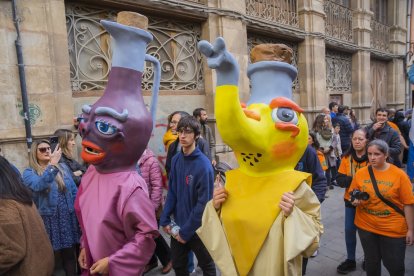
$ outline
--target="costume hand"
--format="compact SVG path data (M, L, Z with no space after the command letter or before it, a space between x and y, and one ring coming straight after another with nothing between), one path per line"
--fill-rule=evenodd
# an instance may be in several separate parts
M90 269L90 273L93 274L108 274L109 272L109 257L105 257L105 258L99 260L92 265Z
M406 236L406 244L410 246L414 245L414 230L408 230Z
M87 261L86 252L84 248L81 248L78 259L79 266L83 269L88 269L87 265Z
M55 149L51 155L50 164L54 166L57 166L61 157L62 153L61 149L59 145L57 145Z
M292 213L294 205L295 205L295 199L293 193L294 192L287 192L283 194L279 206L282 210L285 216L286 217L287 217Z
M163 226L163 229L165 233L171 235L171 226L169 225L165 225L167 226Z
M186 241L182 239L179 233L175 236L175 238L176 240L181 243L184 244L186 243Z
M214 45L205 40L198 42L198 48L203 55L207 57L208 66L212 69L216 69L217 77L217 86L224 85L238 85L239 75L239 66L233 55L227 51L224 39L221 37L219 37L215 40Z
M218 187L214 189L213 194L213 205L216 210L217 210L221 207L222 203L223 203L227 200L228 194L224 187Z
M76 176L80 176L84 173L82 171L78 170L72 173Z

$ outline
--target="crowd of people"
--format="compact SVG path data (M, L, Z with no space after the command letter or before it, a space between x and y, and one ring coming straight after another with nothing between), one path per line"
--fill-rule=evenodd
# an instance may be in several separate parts
M402 169L407 161L410 122L409 113L381 108L377 109L372 124L361 128L353 110L348 107L332 102L317 115L309 133L308 146L295 170L312 173L312 189L321 203L328 197L330 189L344 188L345 239L347 259L338 265L337 273L346 274L356 269L355 253L358 232L365 255L363 266L369 276L380 275L382 262L391 275L404 275L405 246L414 244L414 198L410 179ZM55 269L63 269L67 275L77 275L81 269L89 269L92 274L100 272L99 268L87 266L79 244L81 232L74 208L78 188L87 169L87 164L83 165L76 161L75 150L75 132L65 129L58 129L54 134L58 139L58 143L45 139L37 140L32 143L28 168L21 173L4 158L0 156L0 235L0 275L52 275ZM161 234L155 238L156 248L144 271L145 273L157 267L159 261L162 266L161 274L168 274L173 268L177 275L188 275L194 271L194 254L204 275L217 275L214 262L196 232L200 225L205 205L212 199L217 210L227 197L224 182L224 171L231 168L216 161L214 136L207 123L207 111L198 107L191 115L183 111L173 112L168 118L168 125L163 140L167 157L165 167L168 179L168 191L165 203L162 202L164 186L162 172L154 153L148 147L137 163L136 169L147 184L148 192L159 226L172 237L170 246ZM289 198L281 201L281 207L287 215L293 209L294 199ZM308 260L304 257L302 274L306 275L306 265Z

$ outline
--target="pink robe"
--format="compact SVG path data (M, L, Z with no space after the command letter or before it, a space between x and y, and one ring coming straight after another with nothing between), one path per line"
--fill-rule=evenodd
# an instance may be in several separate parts
M104 174L100 174L92 164L83 177L81 183L75 203L75 208L82 231L81 246L87 250L88 267L102 258L109 257L109 275L137 276L142 274L155 249L154 237L158 235L157 225L154 208L149 198L145 182L136 171L132 171ZM89 270L85 270L81 275L89 275Z

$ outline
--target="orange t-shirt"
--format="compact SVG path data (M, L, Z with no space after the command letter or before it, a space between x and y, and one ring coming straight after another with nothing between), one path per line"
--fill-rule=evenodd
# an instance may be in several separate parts
M364 230L381 235L398 238L405 237L407 232L407 226L405 218L377 197L370 178L368 167L365 167L357 171L350 186L350 190L356 189L368 193L370 197L367 201L361 201L361 204L357 207L355 221L356 226ZM380 171L373 169L379 191L384 197L403 210L404 206L414 204L414 197L410 180L404 171L391 164L386 171Z
M317 155L320 163L323 170L324 171L326 171L328 168L325 156L324 155L321 151L317 150Z
M338 170L338 173L353 177L358 170L368 165L368 161L363 162L359 163L355 160L353 159L351 155L342 158L341 161L340 166ZM344 199L348 201L350 200L350 194L349 196L350 187L349 187L345 189Z

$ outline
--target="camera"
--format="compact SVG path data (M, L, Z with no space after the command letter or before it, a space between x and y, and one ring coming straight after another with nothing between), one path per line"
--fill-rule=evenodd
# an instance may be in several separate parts
M169 225L171 230L170 231L172 236L177 236L179 232L180 228L174 221L170 221L172 222Z
M366 192L361 192L360 190L356 189L352 190L354 191L349 192L349 194L351 197L351 201L352 203L355 199L359 200L363 200L365 201L369 199L369 194Z
M51 152L53 152L58 144L58 136L51 136L49 139L51 148Z

